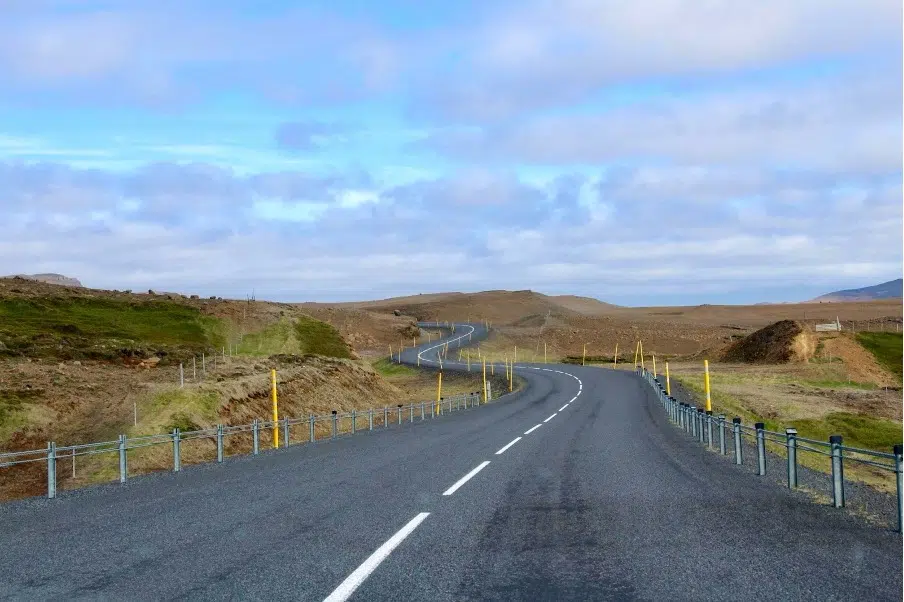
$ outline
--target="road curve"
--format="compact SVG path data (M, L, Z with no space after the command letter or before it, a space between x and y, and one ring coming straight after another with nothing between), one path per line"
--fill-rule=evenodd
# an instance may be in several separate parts
M633 374L580 366L517 364L516 371L529 385L523 390L484 407L337 440L246 457L64 494L52 501L37 499L0 505L0 599L273 600L731 600L754 596L785 600L901 599L901 538L896 534L866 525L843 512L811 503L752 474L732 470L668 423L651 391ZM437 341L403 353L403 362L434 362ZM473 328L472 343L487 333L476 325L458 325L446 342Z

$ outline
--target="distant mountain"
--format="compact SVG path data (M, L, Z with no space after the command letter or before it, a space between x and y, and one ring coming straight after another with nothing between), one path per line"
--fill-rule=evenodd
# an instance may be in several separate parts
M83 287L79 280L58 274L50 273L28 275L20 274L9 277L13 278L16 277L51 284L73 287Z
M851 289L832 292L816 298L814 301L825 302L856 301L865 301L879 299L899 298L904 296L904 280L898 279L875 285L856 289Z

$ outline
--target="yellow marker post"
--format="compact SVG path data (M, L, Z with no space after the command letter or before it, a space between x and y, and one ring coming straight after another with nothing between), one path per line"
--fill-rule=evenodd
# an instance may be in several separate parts
M644 371L645 369L645 363L643 350L642 345L642 339L640 342L640 357L641 367Z
M618 343L616 343L614 356L614 360L613 362L614 366L617 366L618 354Z
M485 356L482 360L482 369L483 391L483 400L485 404L488 402L487 381L486 374L486 361Z
M438 374L438 380L436 402L436 413L439 413L440 409L440 402L442 394L442 370Z
M706 400L705 411L710 412L712 411L710 382L709 367L708 360L704 360L705 378L705 396Z
M272 401L273 427L273 445L274 449L279 448L278 409L278 401L276 379L276 370L271 368L271 393Z
M583 345L582 356L582 366L586 365L585 364L586 352L586 344Z
M653 371L653 377L656 378L657 376L656 364L655 353L653 355L652 353Z
M509 391L512 392L513 390L513 377L514 361L513 359L510 366L509 377Z
M670 385L669 364L667 360L665 365L666 385L666 392L669 397L670 395Z

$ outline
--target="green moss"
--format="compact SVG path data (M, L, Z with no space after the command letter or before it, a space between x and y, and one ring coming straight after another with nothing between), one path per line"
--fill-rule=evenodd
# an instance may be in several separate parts
M338 358L351 358L350 349L338 331L330 324L305 316L301 316L296 320L295 329L301 353L306 353Z
M222 345L225 340L225 328L220 320L204 315L196 308L169 301L152 301L136 302L128 300L85 298L46 298L42 299L0 299L0 338L6 348L5 354L79 358L111 359L141 349L162 350L179 355L186 355Z
M385 377L398 376L416 376L420 374L417 370L408 366L390 362L387 357L377 361L373 364L373 368L381 375Z
M268 326L262 330L254 333L246 334L237 348L237 353L246 355L259 356L267 356L279 354L285 354L300 353L300 348L293 322L288 319L282 319L278 322Z
M892 446L902 443L902 429L900 423L890 420L848 413L840 412L829 414L820 420L799 420L793 425L802 437L825 441L832 435L838 434L843 436L845 445L888 452Z
M885 368L894 374L900 379L902 378L902 333L865 332L856 334L857 341L865 348L872 353L878 362Z

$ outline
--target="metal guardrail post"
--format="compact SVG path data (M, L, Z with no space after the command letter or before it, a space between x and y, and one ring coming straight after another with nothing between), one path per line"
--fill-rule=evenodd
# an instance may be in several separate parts
M397 404L397 409L398 407L397 414L397 419L398 425L402 425L402 409L403 405L401 404Z
M55 442L48 442L47 455L47 495L48 499L52 499L56 497L56 446Z
M832 482L833 486L833 505L837 508L845 507L843 477L843 460L842 449L843 439L841 435L831 435L829 441L831 448Z
M719 441L719 449L721 456L726 454L725 421L726 416L723 414L718 415Z
M425 402L422 401L420 404L420 419L422 422L425 418Z
M181 469L181 445L180 430L179 428L175 428L172 433L173 449L173 453L174 463L173 468L174 472L179 472Z
M904 470L904 460L902 460L902 445L894 445L893 449L896 478L897 509L898 517L898 532L904 532L904 476L902 476L902 470Z
M413 423L414 419L414 404L409 404L409 423Z
M369 418L369 423L368 430L373 431L374 412L373 408L370 408L368 414Z
M254 419L252 423L253 455L259 455L259 441L260 443L259 434L259 419Z
M388 407L384 407L384 428L388 428Z
M688 431L688 427L686 417L686 404L682 402L679 407L679 424L682 429L686 432Z
M351 433L354 434L356 433L356 421L357 417L356 412L355 410L352 410L351 415Z
M714 449L713 440L713 412L709 410L705 412L706 416L707 430L707 443L708 449L712 450Z
M756 431L757 452L758 468L757 474L760 476L764 476L766 472L765 442L764 423L760 422L754 424Z
M120 479L120 483L125 483L127 479L127 463L126 440L126 435L121 434L118 441L119 459Z
M733 439L735 455L735 465L743 465L743 451L741 439L741 418L737 417L732 419L733 425Z
M696 406L691 406L690 410L691 432L692 435L695 439L697 436L697 410Z
M797 430L793 428L786 428L787 458L788 487L792 489L797 488L798 484L797 471Z
M431 417L432 419L436 417L436 404L433 402L430 403L431 409Z
M442 415L444 414L444 398L440 396L440 401L438 405L439 409L439 414Z
M331 413L332 417L332 427L331 438L336 438L338 434L338 418L337 411L333 410Z
M288 448L290 444L290 426L289 417L285 417L283 424L283 447Z
M223 460L223 425L217 425L216 440L217 458L217 462L222 464Z
M310 413L309 418L309 440L312 444L316 440L315 425L316 420L314 415Z

